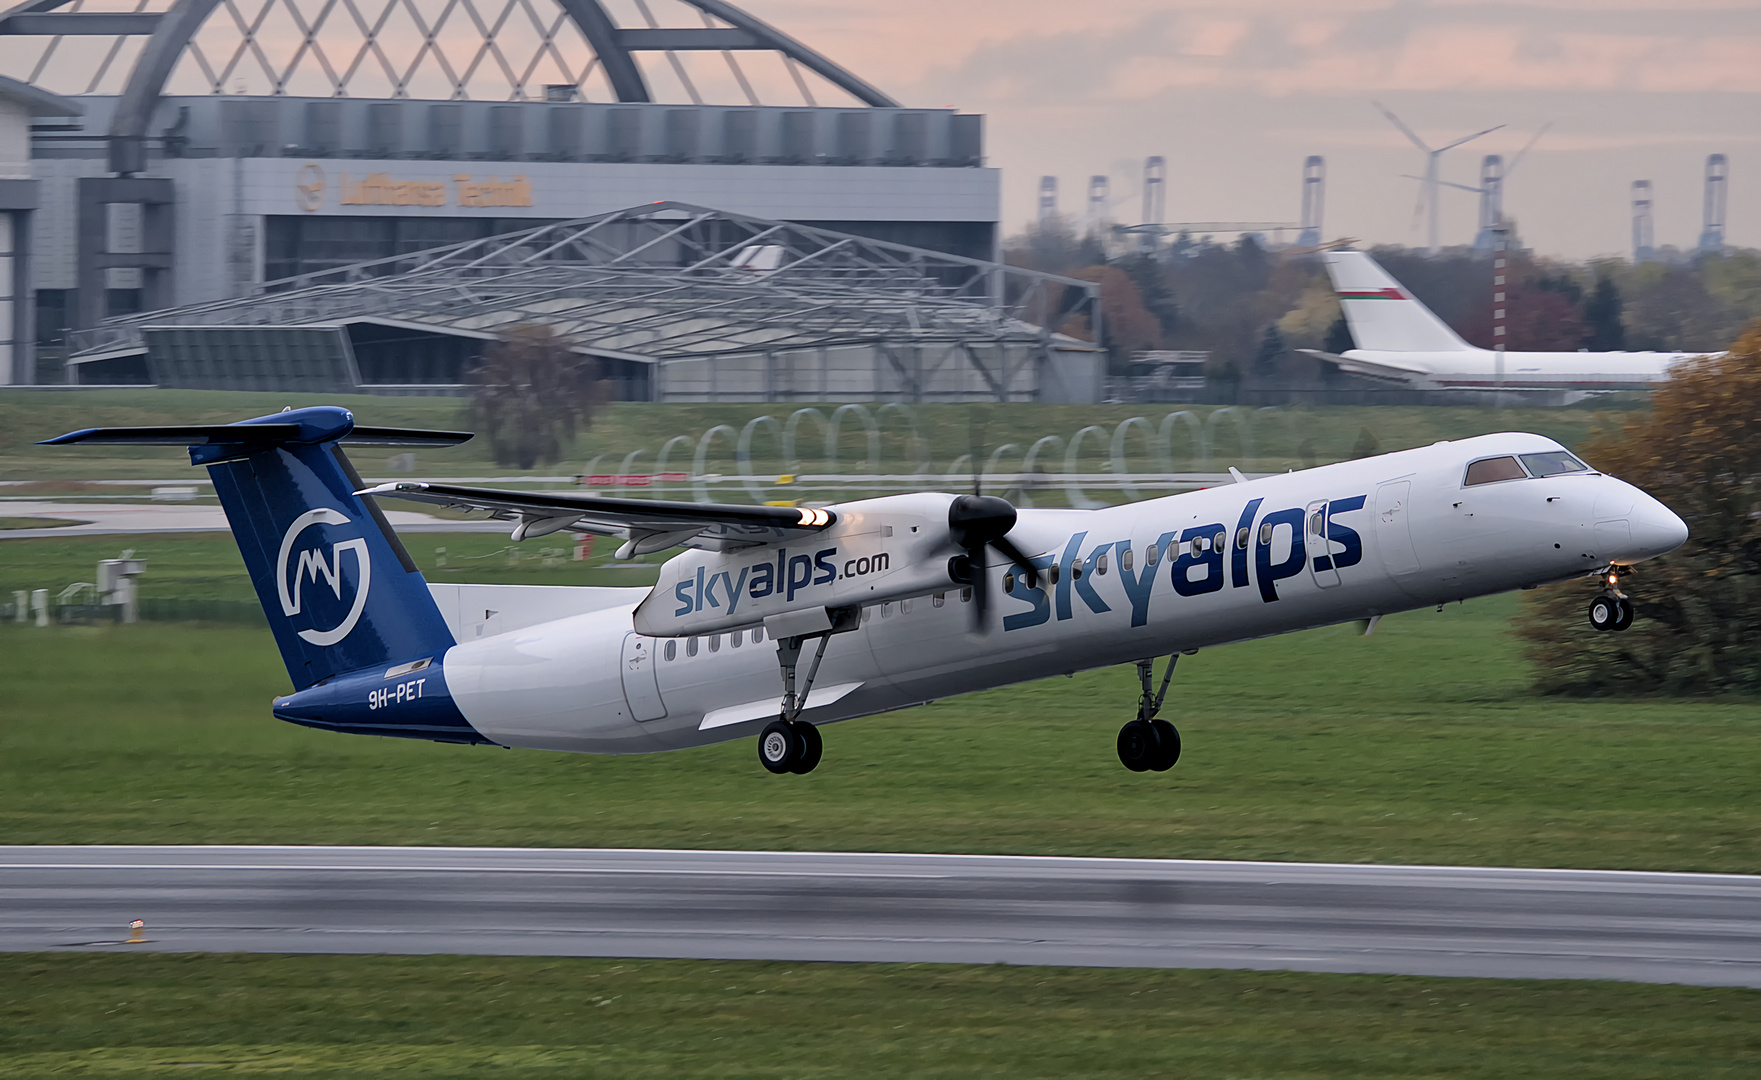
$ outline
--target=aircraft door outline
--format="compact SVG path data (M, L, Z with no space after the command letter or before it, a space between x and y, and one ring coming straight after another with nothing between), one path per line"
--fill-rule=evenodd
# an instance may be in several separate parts
M1377 490L1375 531L1379 556L1386 571L1397 580L1408 576L1420 570L1420 562L1412 539L1410 525L1411 481L1401 480L1380 484Z
M1333 560L1333 547L1327 536L1329 502L1322 500L1307 505L1304 516L1305 550L1310 553L1309 564L1311 576L1317 586L1324 589L1338 586L1342 580Z
M658 686L655 651L656 640L631 632L623 640L621 671L624 696L634 718L638 721L649 721L663 719L668 715Z

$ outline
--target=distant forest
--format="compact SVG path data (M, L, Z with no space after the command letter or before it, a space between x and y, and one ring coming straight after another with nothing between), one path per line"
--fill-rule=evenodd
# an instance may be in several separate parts
M1270 250L1250 235L1228 245L1183 236L1164 243L1157 255L1106 249L1094 237L1080 236L1062 219L1005 240L1004 257L1009 264L1100 282L1102 293L1102 331L1114 374L1125 374L1131 354L1148 349L1202 350L1211 353L1210 377L1253 386L1291 386L1328 381L1326 366L1294 352L1305 347L1340 352L1353 346L1336 298L1317 254ZM1725 254L1640 263L1611 258L1573 264L1521 250L1519 241L1507 276L1509 349L1722 351L1761 316L1761 250L1731 248ZM1491 256L1468 248L1447 249L1435 258L1404 247L1371 247L1377 262L1472 344L1491 347ZM1063 326L1064 332L1087 338L1086 317Z

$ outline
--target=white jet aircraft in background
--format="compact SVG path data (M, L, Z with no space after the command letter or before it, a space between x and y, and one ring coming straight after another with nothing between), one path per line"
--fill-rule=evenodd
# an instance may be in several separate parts
M277 718L332 731L595 753L639 753L686 748L757 735L760 761L771 772L809 772L821 757L820 725L1045 676L1126 663L1137 665L1142 695L1116 746L1127 768L1165 770L1180 756L1179 732L1158 714L1178 655L1207 647L1581 577L1601 578L1588 615L1596 630L1624 630L1634 614L1617 581L1631 564L1671 551L1688 537L1683 521L1644 491L1590 468L1553 441L1531 433L1482 436L1098 510L1020 509L997 497L922 492L811 508L699 504L404 482L366 487L348 461L342 445L452 446L470 434L361 427L344 408L313 407L225 425L80 430L48 442L188 445L193 463L207 466L296 690L273 701ZM382 495L479 510L511 522L514 541L567 529L621 538L620 558L682 546L650 588L428 584L375 504ZM1152 688L1153 659L1170 657L1158 692Z
M1340 355L1306 348L1300 352L1334 364L1346 372L1426 390L1597 391L1648 389L1668 378L1673 364L1705 354L1644 352L1503 352L1472 346L1391 277L1369 254L1353 250L1330 250L1323 255L1356 347ZM1502 300L1502 283L1495 284L1495 302Z

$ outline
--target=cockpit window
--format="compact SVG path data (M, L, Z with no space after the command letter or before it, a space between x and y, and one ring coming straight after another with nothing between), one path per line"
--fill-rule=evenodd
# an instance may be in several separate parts
M1522 461L1532 476L1543 477L1572 473L1588 472L1593 471L1566 451L1555 451L1521 455Z
M1471 486L1509 480L1526 478L1526 474L1513 456L1505 456L1479 460L1470 464L1467 469L1463 486Z

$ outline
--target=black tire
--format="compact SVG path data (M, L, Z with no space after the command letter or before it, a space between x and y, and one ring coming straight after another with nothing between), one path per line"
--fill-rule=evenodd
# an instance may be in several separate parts
M1616 632L1623 631L1631 625L1635 616L1634 606L1629 598L1622 597L1617 598L1618 614L1615 622L1611 629Z
M805 774L811 772L820 761L824 744L816 726L808 722L796 720L792 725L802 744L800 754L788 770L797 774Z
M1158 734L1158 758L1150 765L1151 770L1161 772L1171 769L1177 762L1181 754L1181 740L1177 727L1165 720L1158 719L1151 722Z
M1614 629L1619 619L1619 607L1614 597L1604 595L1594 598L1587 611L1588 620L1593 629L1600 631L1608 631Z
M758 743L759 758L764 767L773 774L789 773L801 756L803 748L803 739L791 724L780 719L770 723L761 733Z
M1151 769L1160 756L1161 740L1155 727L1141 720L1132 720L1121 728L1116 740L1116 749L1121 763L1128 769L1135 772L1142 772Z

